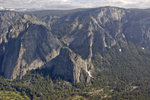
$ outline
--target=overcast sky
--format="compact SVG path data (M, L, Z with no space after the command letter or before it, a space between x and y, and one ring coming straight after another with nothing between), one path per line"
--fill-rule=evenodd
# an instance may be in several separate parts
M103 6L114 6L128 8L150 8L150 0L0 0L0 7L9 8L30 8L47 9L66 9L83 8L100 7Z

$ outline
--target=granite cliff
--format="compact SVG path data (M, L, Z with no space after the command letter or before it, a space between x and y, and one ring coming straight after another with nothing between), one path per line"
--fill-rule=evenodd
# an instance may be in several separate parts
M40 68L47 68L52 78L59 77L63 78L65 80L73 82L88 82L92 78L96 77L97 75L95 71L97 68L95 61L102 62L104 61L104 54L113 48L117 50L118 53L124 52L127 47L130 51L130 44L139 47L144 50L144 49L149 50L150 48L150 13L148 10L132 9L127 9L112 7L101 7L103 8L98 8L77 10L67 11L61 15L57 14L59 12L47 13L43 14L36 12L18 12L4 11L0 11L0 73L7 78L12 79L21 78L25 75L27 71ZM102 69L98 68L100 73Z

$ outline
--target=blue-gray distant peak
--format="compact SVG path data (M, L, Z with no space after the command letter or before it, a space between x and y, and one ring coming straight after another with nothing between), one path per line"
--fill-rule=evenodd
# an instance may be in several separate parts
M12 9L19 8L23 8L30 9L28 8L32 9L30 8L39 9L66 9L83 8L99 7L102 6L114 6L126 8L148 8L150 4L150 1L148 0L0 0L0 9L4 7L5 8L14 8Z

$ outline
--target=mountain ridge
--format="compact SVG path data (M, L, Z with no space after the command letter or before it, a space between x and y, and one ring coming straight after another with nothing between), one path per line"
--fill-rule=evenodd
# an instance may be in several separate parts
M53 14L47 13L39 17L33 13L25 13L6 11L0 11L0 17L1 25L0 32L0 70L3 75L7 78L12 79L21 78L25 75L27 71L34 69L43 68L50 68L50 74L53 78L58 77L62 77L62 79L73 82L80 82L85 81L89 82L90 78L95 78L99 72L95 72L96 69L101 70L103 69L97 67L105 60L108 63L112 62L108 58L104 59L107 52L109 57L112 52L108 51L114 49L118 50L112 53L123 53L128 50L132 51L129 49L131 44L138 47L140 46L141 50L148 50L149 52L150 46L148 45L150 42L150 30L149 25L150 13L146 10L128 9L113 7L102 7L100 8L86 9L80 10L76 10L73 12L67 12L61 16ZM105 66L112 67L109 64L105 65L101 64L104 70L108 70ZM98 61L98 65L95 64L95 61ZM87 74L83 74L82 70Z

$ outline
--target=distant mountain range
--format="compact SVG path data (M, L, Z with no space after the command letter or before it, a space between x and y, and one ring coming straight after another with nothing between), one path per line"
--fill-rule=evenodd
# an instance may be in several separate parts
M3 10L13 11L21 12L28 11L32 11L43 10L41 9L40 9L36 8L38 9L34 8L10 8L0 7L0 11L1 10L5 11Z

